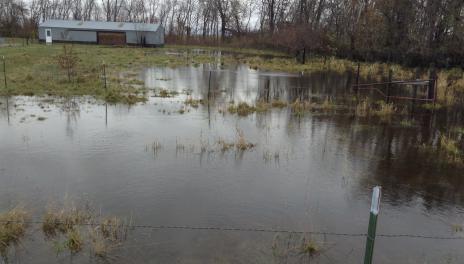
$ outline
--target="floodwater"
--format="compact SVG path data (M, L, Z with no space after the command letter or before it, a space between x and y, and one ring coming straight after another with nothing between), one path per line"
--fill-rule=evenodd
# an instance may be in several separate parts
M71 199L78 203L89 203L103 214L132 218L136 225L207 227L363 234L367 232L371 190L376 185L382 186L382 198L377 233L456 237L464 237L456 227L464 224L464 172L457 168L434 164L433 158L420 152L417 145L437 141L438 131L448 122L461 120L456 114L435 115L421 114L415 117L416 126L402 127L395 120L389 123L370 118L357 118L341 113L334 114L312 113L296 116L287 108L242 117L220 113L227 102L253 102L264 99L294 100L328 96L341 99L351 97L350 75L327 72L302 76L298 75L255 71L244 66L221 68L200 65L195 67L145 69L140 75L148 88L176 90L181 94L171 98L150 97L147 103L133 106L101 104L88 98L76 98L51 102L49 98L29 97L14 97L9 99L9 111L6 111L6 99L2 98L0 117L0 210L20 204L31 210L33 218L39 220L47 205ZM365 237L257 232L232 230L158 229L136 229L129 232L128 240L114 250L111 263L361 263L364 254ZM377 237L375 248L374 263L462 263L464 240L442 240L402 237ZM52 243L41 235L40 227L34 226L10 260L14 263L99 263L84 252L71 257L63 253L57 256ZM220 150L216 143L221 139L232 142L236 140L238 131L242 131L247 141L257 146L247 151ZM206 98L209 88L214 98L210 104L188 109L184 114L178 113L189 93L193 98ZM314 241L320 251L312 257L301 253L298 245L303 237Z

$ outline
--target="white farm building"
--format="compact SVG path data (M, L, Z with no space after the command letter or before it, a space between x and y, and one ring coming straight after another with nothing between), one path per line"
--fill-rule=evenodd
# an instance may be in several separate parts
M133 45L160 46L164 45L164 28L158 23L154 24L140 23L116 22L82 21L68 20L47 20L39 25L39 40L47 43L60 42L88 43L108 45Z

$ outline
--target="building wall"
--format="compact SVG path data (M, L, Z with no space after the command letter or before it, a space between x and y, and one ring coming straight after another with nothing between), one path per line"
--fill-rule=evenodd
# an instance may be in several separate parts
M62 28L51 28L52 34L52 40L55 41L83 42L86 43L97 43L97 31L81 31L73 30ZM136 31L126 31L126 40L127 44L136 45L141 43L141 37L145 35L145 40L147 45L154 45L159 46L164 45L164 29L160 26L156 32L148 31L150 32ZM39 27L39 40L45 41L45 29L48 27Z
M137 44L141 44L141 41L142 37L145 37L145 44L150 45L164 45L164 31L160 27L156 32L152 32L130 31L126 32L126 38L127 44L131 44L135 45ZM163 34L159 34L162 32Z
M161 27L160 26L156 32L148 32L150 33L146 35L146 43L152 45L164 45L164 28Z
M66 41L75 42L96 43L97 41L97 35L95 31L78 31L60 28L51 28L52 34L52 41ZM45 29L47 28L39 28L39 39L41 40L45 40Z

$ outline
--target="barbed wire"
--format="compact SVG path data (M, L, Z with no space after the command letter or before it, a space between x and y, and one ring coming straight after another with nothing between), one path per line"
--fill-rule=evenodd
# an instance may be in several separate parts
M246 232L269 233L305 234L326 236L349 237L367 237L367 233L348 233L324 231L303 231L283 229L250 228L222 227L200 226L174 225L140 225L128 224L124 226L130 229L138 229L167 230L190 230L213 231L219 231ZM458 236L423 235L421 234L383 234L381 233L376 235L376 237L389 238L405 238L422 239L445 240L464 240L464 237ZM43 221L16 221L0 220L1 224L15 223L32 224L41 225L47 223ZM96 227L101 225L101 223L92 222L88 223L78 223L72 225L79 226L94 226ZM52 224L69 224L64 222L52 222ZM103 224L106 226L117 226L110 224Z

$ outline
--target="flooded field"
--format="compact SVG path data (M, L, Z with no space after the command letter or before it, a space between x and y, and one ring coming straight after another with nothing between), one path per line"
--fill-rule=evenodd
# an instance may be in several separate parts
M330 98L337 102L352 100L352 75L331 72L317 72L305 75L257 71L244 65L222 68L217 65L198 65L194 67L162 68L145 68L138 77L150 91L147 102L130 106L105 104L90 98L10 97L7 105L6 98L0 98L0 209L5 210L20 204L30 211L32 220L40 221L49 204L70 201L91 206L101 213L131 219L139 228L130 228L126 241L117 245L103 262L117 263L361 263L364 254L365 236L367 230L372 186L381 185L383 193L377 233L383 235L418 235L457 238L464 237L464 177L462 167L436 162L436 156L424 150L423 145L436 143L444 127L463 123L459 112L430 113L426 111L389 120L376 117L357 117L341 111L295 114L291 107L278 107L244 116L228 113L227 106L232 103L278 100L287 103L314 98ZM462 263L464 239L436 239L401 236L379 236L376 241L374 261L378 263ZM53 243L43 235L39 224L29 228L25 237L9 259L11 263L97 263L101 261L84 250L76 255L57 251ZM185 101L209 98L208 102L189 104ZM169 96L159 97L155 91L167 90ZM275 230L298 231L298 233L261 232Z

